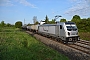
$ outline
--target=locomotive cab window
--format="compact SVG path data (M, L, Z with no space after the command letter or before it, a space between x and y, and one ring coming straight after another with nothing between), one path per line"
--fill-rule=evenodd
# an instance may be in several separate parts
M62 25L60 25L60 29L62 29Z

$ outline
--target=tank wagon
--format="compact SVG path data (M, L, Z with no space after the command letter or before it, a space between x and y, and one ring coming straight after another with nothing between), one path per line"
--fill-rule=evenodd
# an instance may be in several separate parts
M38 26L40 25L30 25L32 26L27 26L27 30L31 31L35 33L39 32L38 31Z
M27 30L31 30L31 26L27 26Z
M49 37L53 37L59 40L61 40L66 43L71 42L75 42L79 40L78 31L76 24L73 22L59 22L56 24L45 24L38 26L38 33Z

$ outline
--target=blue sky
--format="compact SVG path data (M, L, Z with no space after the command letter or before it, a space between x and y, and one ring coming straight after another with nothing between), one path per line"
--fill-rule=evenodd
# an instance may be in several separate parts
M37 19L40 23L40 20L44 20L46 15L48 16L49 20L50 20L54 19L56 15L60 15L63 16L58 19L59 20L63 18L65 18L67 20L71 20L74 15L78 15L82 18L89 18L90 16L90 0L0 0L0 23L2 20L6 23L14 24L15 22L20 21L24 22L24 18L25 20L26 25L28 23L33 23L33 17L36 16L37 16Z

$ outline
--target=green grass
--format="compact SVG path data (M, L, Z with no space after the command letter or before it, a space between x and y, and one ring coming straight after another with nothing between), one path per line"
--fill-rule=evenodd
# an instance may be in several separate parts
M0 28L0 60L69 60L69 58L65 56L64 55L59 53L51 48L48 47L37 40L28 34L23 31L22 31L18 29L14 28L10 27L12 28Z
M81 39L90 41L90 32L79 32L79 35Z

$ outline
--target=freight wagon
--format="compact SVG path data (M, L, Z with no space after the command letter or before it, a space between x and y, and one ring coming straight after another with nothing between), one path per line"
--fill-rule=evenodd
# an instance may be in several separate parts
M35 33L37 33L38 29L38 26L40 25L30 25L32 26L27 26L27 30L29 30Z

